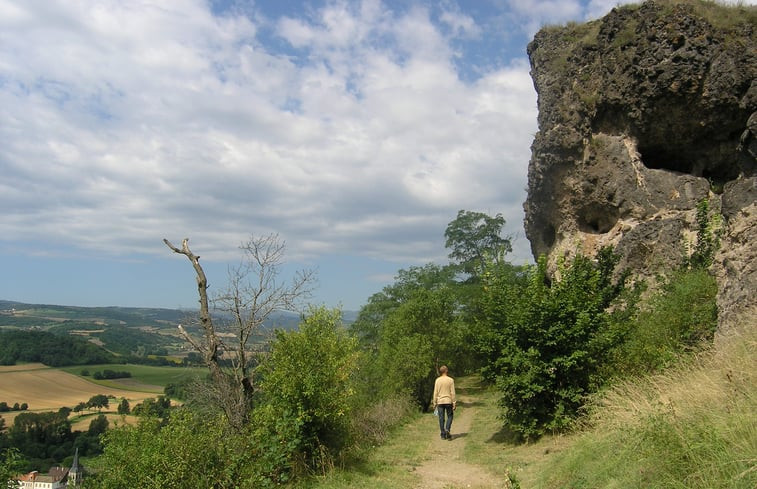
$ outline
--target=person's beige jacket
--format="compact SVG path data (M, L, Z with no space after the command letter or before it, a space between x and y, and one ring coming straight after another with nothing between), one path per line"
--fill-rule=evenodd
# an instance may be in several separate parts
M456 399L454 379L446 375L442 375L437 378L435 382L434 391L432 399L432 407L435 408L440 404L452 404L454 408L456 405Z

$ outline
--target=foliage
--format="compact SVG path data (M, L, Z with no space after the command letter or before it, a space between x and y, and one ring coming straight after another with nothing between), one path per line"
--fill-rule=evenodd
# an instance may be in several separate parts
M655 375L627 378L595 399L584 432L568 447L537 471L538 479L531 487L538 488L565 487L626 487L714 489L751 489L757 486L757 471L755 465L757 422L757 398L754 388L757 383L757 371L754 367L754 355L757 345L756 330L747 322L715 347L687 359L675 366Z
M152 398L145 399L142 403L135 405L131 414L144 417L166 418L170 413L170 408L171 406L170 399L164 396L158 396L158 399Z
M676 362L679 354L695 349L704 341L712 338L717 326L716 281L705 269L690 269L672 272L669 277L663 280L658 292L650 298L648 305L640 312L636 320L627 324L627 340L613 352L609 367L615 376L623 377L648 373L659 370Z
M107 396L103 394L99 394L93 396L88 400L87 405L88 408L94 408L99 410L103 408L107 408L109 405L109 400Z
M505 254L512 251L510 238L502 238L501 233L505 223L504 217L500 213L493 217L481 212L460 210L455 219L448 224L444 234L446 239L445 247L450 249L449 258L456 262L463 272L472 276L476 276L483 272L487 260L501 261Z
M104 436L104 452L94 464L94 475L85 481L87 489L107 489L117 487L137 487L145 489L180 489L192 487L213 488L223 488L242 487L234 477L233 464L238 458L239 451L234 444L240 442L238 437L228 436L224 429L225 424L217 417L213 418L201 417L188 410L178 410L172 418L171 422L162 427L158 419L149 417L141 418L136 426L119 426L107 431Z
M720 220L709 216L709 204L707 199L702 199L697 205L696 219L697 223L697 239L692 253L688 260L689 267L694 268L707 269L712 265L715 253L719 246L719 240L722 229L720 224Z
M337 309L331 311L322 307L311 309L300 325L299 331L278 331L272 344L270 354L259 367L261 378L260 385L266 402L278 413L291 413L298 427L296 448L308 466L318 466L327 461L319 460L324 448L330 453L337 454L344 446L347 436L353 394L352 379L357 363L356 341L349 337L341 325L341 312Z
M507 427L527 439L537 437L549 431L565 429L576 415L586 396L600 385L601 379L597 377L608 351L620 342L621 338L614 328L608 309L624 289L627 274L620 274L618 281L613 281L613 274L619 257L608 247L598 253L596 265L587 257L578 254L569 264L563 263L559 271L560 279L550 282L546 270L546 261L543 256L531 275L529 284L521 300L509 305L500 302L502 292L506 295L513 292L497 290L496 283L487 283L486 308L491 327L499 336L495 344L501 345L500 355L488 369L490 375L496 372L497 386L502 391L501 405L504 409L504 419ZM615 304L620 312L623 308Z
M21 472L23 466L21 455L17 449L11 448L0 450L0 488L7 489L14 489L18 487L15 478L17 474Z
M57 412L23 412L14 418L14 424L8 428L7 434L0 433L0 449L4 446L10 447L18 451L22 455L21 466L22 471L38 470L44 472L52 466L61 462L78 448L81 455L95 455L100 453L99 435L104 429L108 419L95 419L87 432L72 432L70 423L67 417L70 412L69 408L63 408Z
M457 303L452 288L448 286L441 286L434 289L418 288L383 321L381 339L378 349L377 364L383 377L382 394L389 397L398 393L408 395L422 408L427 408L432 394L434 378L439 366L446 363L453 373L458 371L458 365L463 364L470 353L463 340L466 329L465 325L459 321L456 313Z
M127 371L117 371L106 369L102 371L95 371L93 375L92 375L95 380L114 379L127 378L131 378L131 372Z
M0 365L12 365L18 362L39 362L51 366L76 365L106 363L113 361L113 356L105 350L82 339L65 335L61 336L42 331L5 331L0 333Z
M361 348L375 352L381 339L381 324L387 317L403 303L409 300L418 289L431 290L453 285L456 272L454 267L444 267L431 263L422 266L414 266L407 269L400 269L397 273L394 283L385 287L382 291L371 296L366 304L361 309L355 322L350 327L350 331L359 338Z

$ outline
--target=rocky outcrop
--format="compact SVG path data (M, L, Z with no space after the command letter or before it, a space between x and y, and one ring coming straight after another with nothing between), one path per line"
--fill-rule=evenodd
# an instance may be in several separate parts
M723 237L713 270L718 278L721 331L757 305L757 131L757 7L726 7L713 2L660 0L613 9L605 18L584 24L542 29L528 46L534 84L538 94L539 130L533 142L528 175L528 196L525 205L525 229L535 257L545 253L553 267L558 257L578 252L593 254L603 245L614 245L625 265L641 276L650 276L663 269L681 265L696 240L696 204L707 198L711 208L722 215Z

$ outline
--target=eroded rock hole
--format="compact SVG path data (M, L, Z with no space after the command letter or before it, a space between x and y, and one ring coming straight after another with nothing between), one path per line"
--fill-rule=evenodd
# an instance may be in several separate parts
M594 234L603 234L608 232L617 224L619 217L619 213L617 208L611 206L598 204L589 204L579 209L578 214L578 222L579 228L582 232Z

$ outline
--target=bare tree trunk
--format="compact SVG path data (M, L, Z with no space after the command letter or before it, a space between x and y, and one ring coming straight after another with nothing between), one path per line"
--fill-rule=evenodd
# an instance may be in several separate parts
M207 279L199 261L200 257L192 253L188 245L188 239L184 239L180 249L164 238L164 243L172 250L187 257L195 269L200 304L199 319L203 335L202 342L193 337L179 325L179 332L201 355L211 374L213 383L211 395L217 399L231 425L240 430L248 420L254 389L251 365L251 352L248 342L272 313L278 310L296 310L302 300L310 296L310 286L314 279L314 271L299 271L289 285L276 281L285 246L275 233L264 237L252 238L241 246L246 257L238 267L229 269L229 285L211 300L208 295ZM211 301L215 308L229 314L232 319L231 329L234 335L234 343L224 343L214 323L210 313ZM231 368L223 368L219 358L224 353L231 363Z
M221 344L210 313L210 303L207 292L208 286L207 279L203 269L199 262L200 256L193 254L188 245L188 239L184 238L181 250L164 238L163 242L176 253L184 255L188 258L195 270L199 300L199 320L203 335L203 341L198 341L194 338L180 325L178 327L180 334L188 342L201 354L205 364L209 369L214 385L215 397L221 406L230 425L238 429L242 427L247 418L247 401L252 393L252 386L249 381L238 383L236 388L228 374L223 370L219 362L219 348Z

